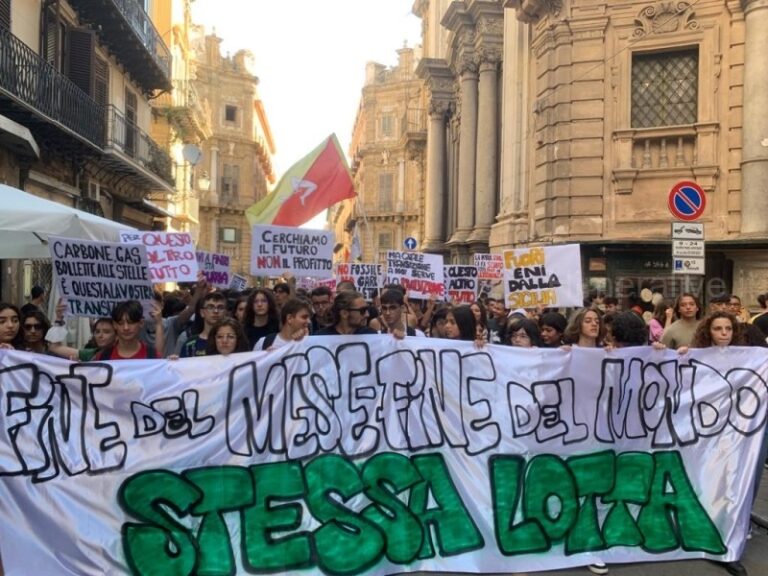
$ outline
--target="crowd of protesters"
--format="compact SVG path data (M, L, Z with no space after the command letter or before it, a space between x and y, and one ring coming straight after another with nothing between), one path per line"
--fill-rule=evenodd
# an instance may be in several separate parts
M272 288L257 288L241 293L211 290L200 275L198 283L188 288L157 295L147 315L139 301L117 303L109 317L95 319L91 325L92 339L80 350L66 345L65 302L59 302L52 323L45 312L46 290L38 285L32 288L29 302L21 308L9 303L0 303L0 347L53 355L79 361L194 357L279 348L313 335L353 335L388 334L395 338L428 337L471 341L482 347L489 343L528 348L604 347L608 350L630 346L652 345L656 349L671 348L684 355L692 348L740 346L768 346L768 294L758 297L761 312L750 318L737 295L724 295L711 298L705 311L695 294L683 293L674 302L658 301L652 312L635 304L620 312L616 298L593 298L567 316L562 309L507 310L503 300L487 297L470 304L455 305L430 299L414 303L397 284L384 287L370 303L351 283L340 282L334 295L328 287L321 286L309 291L296 288L292 281L278 283ZM746 574L740 562L724 565L730 574ZM597 574L607 573L607 567L600 563L588 567ZM766 442L763 442L762 461L766 458Z

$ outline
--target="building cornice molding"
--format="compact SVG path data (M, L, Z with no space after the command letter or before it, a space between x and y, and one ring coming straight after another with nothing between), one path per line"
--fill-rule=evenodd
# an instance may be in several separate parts
M563 0L507 0L504 4L504 8L514 8L517 12L517 19L523 22L530 23L536 22L545 16L549 15L558 16L563 7Z

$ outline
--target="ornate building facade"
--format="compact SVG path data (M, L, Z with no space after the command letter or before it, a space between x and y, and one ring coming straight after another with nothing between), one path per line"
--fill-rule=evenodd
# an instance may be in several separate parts
M173 174L170 156L149 134L153 120L150 98L172 89L170 52L146 8L147 2L95 2L91 0L5 0L0 3L0 121L0 181L51 200L143 229L163 228L168 212L154 202L154 197L173 194ZM50 286L50 262L29 262L32 272L7 273L8 267L3 267L3 298L21 302L29 287L16 282L22 278Z
M418 49L403 47L398 52L398 64L391 68L372 62L367 64L366 77L350 144L351 170L358 197L335 206L328 213L338 241L337 259L348 260L353 252L350 245L353 231L359 235L362 252L361 257L364 262L383 261L388 250L402 250L404 239L411 237L420 242L424 237L423 197L426 130L423 83L415 74L418 55Z
M768 218L768 118L763 112L768 104L768 66L762 56L768 47L768 4L765 0L674 2L615 2L591 0L471 0L461 1L417 0L413 11L423 19L424 45L437 51L435 38L447 37L443 52L426 53L419 67L428 87L429 110L426 247L461 262L474 250L563 243L581 243L585 285L623 297L647 287L673 297L686 287L703 295L730 288L749 302L768 288ZM707 207L702 218L707 242L706 277L672 275L668 191L680 180L695 180L707 193Z
M244 49L230 57L221 55L221 39L213 35L206 35L195 63L196 77L193 83L197 94L211 114L211 135L202 144L203 158L195 170L206 172L210 183L209 190L200 192L200 229L198 246L204 250L230 255L232 272L248 276L250 268L251 230L245 215L245 210L268 193L268 189L275 181L272 159L276 150L266 113L258 92L258 79L253 73L252 54Z

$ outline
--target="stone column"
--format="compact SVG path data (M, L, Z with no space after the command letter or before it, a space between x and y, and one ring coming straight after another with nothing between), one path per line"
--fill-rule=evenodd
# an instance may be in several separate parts
M462 61L460 68L461 114L459 155L458 198L457 228L449 242L461 243L467 240L474 226L474 205L476 162L478 103L478 79L477 66L472 56L465 56Z
M448 207L445 202L446 192L445 172L446 168L446 129L445 120L449 105L444 101L433 101L430 104L427 140L426 180L425 225L425 237L423 245L423 251L442 251L445 238L445 224Z
M741 200L741 232L746 235L763 235L768 233L768 145L768 89L768 58L768 0L742 0L745 16L745 61L744 65L742 159L741 168L742 195Z
M470 242L488 244L490 232L496 213L496 203L498 152L498 85L497 72L500 55L495 53L484 54L480 65L478 118L474 215L474 229L469 238Z

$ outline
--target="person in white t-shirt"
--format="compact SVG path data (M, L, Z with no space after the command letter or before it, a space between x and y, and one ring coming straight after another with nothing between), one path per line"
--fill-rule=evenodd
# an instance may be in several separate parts
M311 323L311 304L304 300L296 298L291 298L284 303L281 310L281 328L279 332L266 335L258 340L254 347L254 351L265 350L272 350L289 344L301 340L309 334L309 330Z

